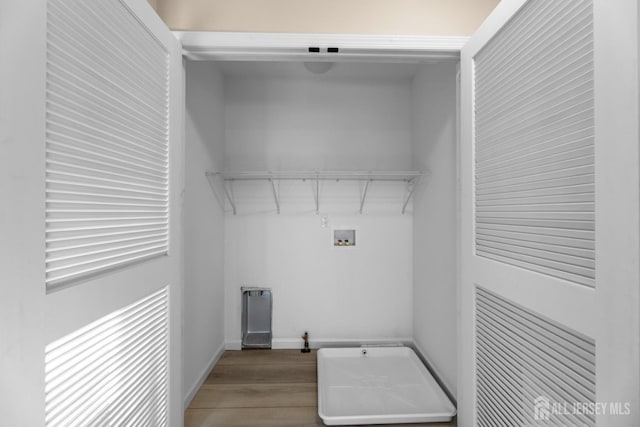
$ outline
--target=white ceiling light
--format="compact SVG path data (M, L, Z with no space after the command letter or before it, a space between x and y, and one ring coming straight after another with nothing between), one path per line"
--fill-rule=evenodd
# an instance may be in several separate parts
M323 74L327 72L334 67L335 63L333 62L304 62L304 67L312 73L317 74Z

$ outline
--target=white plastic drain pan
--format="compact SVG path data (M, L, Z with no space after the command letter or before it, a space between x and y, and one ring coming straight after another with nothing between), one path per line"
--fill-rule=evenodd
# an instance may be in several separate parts
M318 412L324 423L330 425L385 424L429 422L449 422L456 413L454 406L411 348L403 347L364 347L362 348L327 348L318 350Z

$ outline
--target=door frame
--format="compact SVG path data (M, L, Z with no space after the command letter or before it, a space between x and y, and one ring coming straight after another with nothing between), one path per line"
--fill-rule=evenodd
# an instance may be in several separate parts
M290 33L215 32L202 31L172 31L182 45L184 58L191 60L241 61L348 61L371 62L400 62L415 63L446 60L459 60L460 51L470 38L465 36L395 36L350 34ZM329 47L339 47L340 53L327 53ZM318 47L320 52L309 52L308 47Z

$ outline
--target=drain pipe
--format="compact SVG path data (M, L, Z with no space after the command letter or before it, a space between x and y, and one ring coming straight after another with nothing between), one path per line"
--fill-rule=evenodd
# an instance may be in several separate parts
M309 345L309 339L308 332L305 332L302 338L304 341L304 345L302 349L301 350L302 353L308 353L311 351Z

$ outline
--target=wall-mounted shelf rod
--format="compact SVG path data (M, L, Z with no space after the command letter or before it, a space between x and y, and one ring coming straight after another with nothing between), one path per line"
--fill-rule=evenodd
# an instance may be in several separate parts
M208 178L217 178L221 180L225 192L235 216L236 212L236 204L234 199L232 183L236 181L258 181L262 180L270 182L277 211L280 214L280 204L275 181L280 180L310 180L315 181L314 199L316 207L316 213L319 213L319 182L325 180L365 181L365 185L360 202L360 211L362 215L370 183L374 181L405 181L408 186L408 194L402 207L402 214L404 214L407 206L414 192L417 181L424 173L417 171L316 171L255 171L233 172L205 172Z

